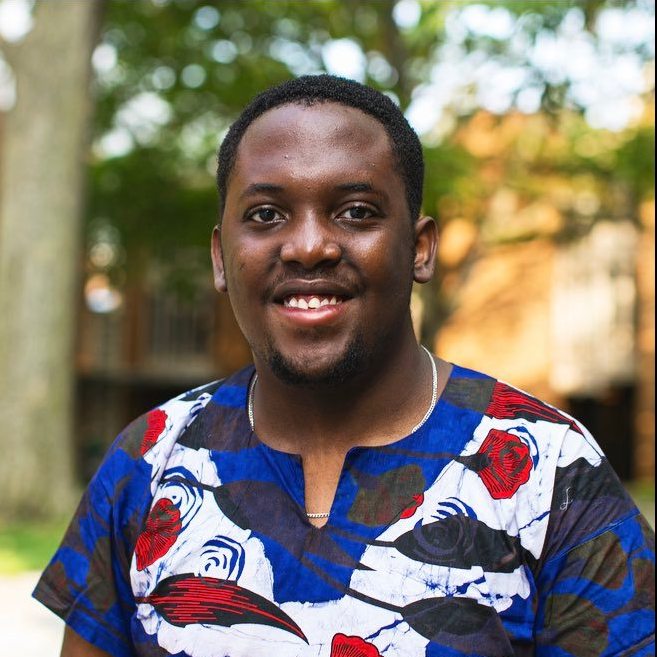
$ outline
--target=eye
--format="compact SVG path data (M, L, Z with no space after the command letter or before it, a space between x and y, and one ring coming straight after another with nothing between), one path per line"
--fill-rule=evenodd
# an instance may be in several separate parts
M273 223L279 221L283 218L280 212L272 208L265 207L263 208L258 208L254 210L247 215L247 219L259 223L264 224Z
M376 214L374 210L368 206L362 205L354 205L347 208L341 212L339 216L351 220L364 220L370 218Z

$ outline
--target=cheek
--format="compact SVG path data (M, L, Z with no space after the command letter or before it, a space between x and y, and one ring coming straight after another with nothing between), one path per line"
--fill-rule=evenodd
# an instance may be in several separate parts
M373 240L359 248L357 253L353 253L354 260L363 263L362 269L370 284L404 289L412 283L414 256L414 249L413 244L406 235L400 235L396 240Z
M229 289L238 289L249 286L251 277L250 270L255 264L253 257L249 257L247 249L229 249L224 254L226 270L226 276Z

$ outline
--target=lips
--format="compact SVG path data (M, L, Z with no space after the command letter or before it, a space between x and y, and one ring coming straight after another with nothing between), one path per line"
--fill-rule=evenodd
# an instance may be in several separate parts
M271 297L278 314L288 326L298 329L314 329L333 325L343 317L345 308L349 305L348 302L356 296L355 288L327 279L300 279L286 281L276 286Z
M355 291L352 287L336 281L325 279L293 279L276 285L271 296L275 303L283 305L287 308L298 308L304 310L314 310L328 306L334 306L350 299L355 296Z

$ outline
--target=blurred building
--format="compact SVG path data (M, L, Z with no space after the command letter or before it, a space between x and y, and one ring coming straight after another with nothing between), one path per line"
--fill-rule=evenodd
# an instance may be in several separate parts
M182 294L170 285L168 280L157 275L146 276L136 285L119 290L114 288L107 277L97 273L89 275L80 302L78 345L76 362L77 374L77 441L78 469L84 479L91 476L111 441L125 425L149 409L187 390L227 375L250 361L250 352L237 326L226 297L216 293L212 285L208 264L207 276L192 282L193 294ZM151 274L159 269L153 264Z
M447 360L482 370L555 404L584 422L598 440L623 479L654 479L654 199L635 208L621 201L600 200L593 189L577 190L577 183L553 178L538 199L532 197L520 186L508 185L513 177L503 165L496 169L496 160L508 162L510 146L518 149L518 140L530 131L529 118L510 117L493 127L488 117L474 119L463 139L480 156L494 187L482 210L477 229L471 220L455 217L445 223L438 257L451 310L435 342L435 351ZM570 224L584 227L573 233L565 230Z
M492 247L480 255L467 274L458 305L436 339L435 350L445 359L488 372L565 409L588 426L624 479L654 477L654 237L650 232L638 233L632 224L599 224L588 237L562 248L550 241L537 239L520 245Z

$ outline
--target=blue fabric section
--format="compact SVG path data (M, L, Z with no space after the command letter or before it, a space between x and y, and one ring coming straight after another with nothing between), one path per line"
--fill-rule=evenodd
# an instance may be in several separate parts
M213 451L211 457L217 468L219 476L223 483L228 483L243 480L254 480L279 483L298 499L300 486L303 482L300 474L301 470L298 459L286 454L276 452L261 444L257 444L253 448L235 452Z
M58 549L50 563L52 565L58 562L63 564L68 580L71 592L71 596L74 596L76 591L83 588L89 568L89 561L87 557L71 548L63 546Z
M633 653L632 657L654 657L655 653L655 643L654 639L646 645L638 649Z
M271 556L272 561L280 566L274 572L274 598L279 604L291 600L296 600L302 602L318 602L336 600L343 596L343 592L328 583L317 574L294 558L280 545L272 541L267 536L258 536L265 546L267 554Z
M460 366L456 364L453 364L453 368L451 378L487 379L490 380L491 378L489 375L473 370Z
M468 409L458 408L440 399L434 413L427 423L426 430L431 432L431 444L434 451L451 454L453 456L460 454L464 446L472 437L474 430L482 419L482 413Z
M430 643L427 647L425 653L426 657L484 657L481 655L475 655L472 653L469 654L446 646Z
M636 515L632 516L622 523L620 523L613 528L613 531L619 539L621 545L626 552L631 555L631 559L645 559L655 564L655 553L651 546L646 543L639 520L640 517L637 510Z
M651 592L641 590L651 581L654 588L654 553L646 542L636 515L577 546L546 563L540 575L537 627L551 647L544 646L539 655L578 657L559 646L576 644L578 633L582 633L581 641L586 640L588 630L587 621L571 621L565 616L548 612L551 605L564 605L566 600L579 600L580 611L573 608L571 613L574 618L579 614L590 623L604 617L607 626L599 630L609 637L600 657L612 657L638 645L654 633L654 612L649 611ZM589 564L597 553L604 555L597 568ZM646 580L639 582L635 581L636 573L642 573ZM646 572L646 563L653 564L653 573Z
M527 601L519 596L514 596L512 605L500 613L502 623L510 637L521 642L524 642L530 645L533 641L533 629L534 611ZM533 583L530 577L530 583ZM529 599L533 599L532 595Z
M626 641L615 641L613 637L635 637L638 639L643 639L649 637L654 631L654 612L648 609L641 609L612 618L609 623L609 635L612 639L609 647L600 657L611 657L616 654L620 650L627 650L628 648ZM632 645L636 645L637 640L634 640Z
M246 386L238 386L227 383L219 388L213 395L212 400L216 404L232 408L245 408L246 406L248 390Z

